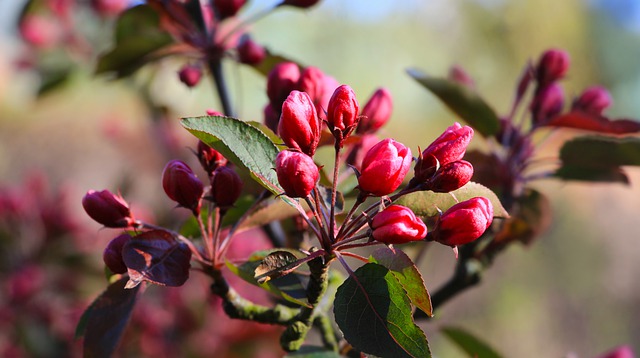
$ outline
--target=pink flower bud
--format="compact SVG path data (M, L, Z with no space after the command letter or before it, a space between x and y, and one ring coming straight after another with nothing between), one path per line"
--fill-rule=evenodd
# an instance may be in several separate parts
M390 92L385 88L378 88L365 105L362 111L360 120L357 129L357 133L361 134L364 133L374 133L388 121L392 112L392 98Z
M438 160L440 166L443 166L448 163L462 159L473 136L474 132L472 128L468 126L462 126L457 122L448 128L422 152L422 157L425 158L432 156Z
M601 115L604 110L612 104L612 98L607 89L599 86L588 87L577 99L575 99L572 105L572 109L579 110L597 115Z
M222 154L201 141L199 141L197 147L197 151L196 153L201 164L204 170L210 175L219 167L224 166L229 162Z
M271 104L269 103L264 107L263 112L264 119L263 121L264 125L271 129L275 134L278 130L279 118L279 114L275 111Z
M336 88L329 102L327 112L327 120L330 131L332 132L341 146L344 139L354 130L358 123L359 117L359 107L354 91L347 85L342 85Z
M124 246L132 237L128 234L122 234L111 240L105 249L103 253L103 260L109 270L115 274L123 274L127 272L127 268L122 257L122 249Z
M40 15L31 14L25 16L21 21L19 25L20 34L24 41L37 48L49 48L57 44L61 39L62 32L59 25L51 18Z
M301 8L308 8L318 3L320 1L318 0L284 0L281 4L280 6L284 6L284 5L296 7Z
M398 205L392 205L375 215L370 226L373 230L372 235L375 240L388 244L401 244L413 241L423 240L427 234L427 227L420 218L416 217L412 210L404 206Z
M91 190L82 198L82 206L90 217L99 223L107 227L116 228L121 228L130 227L134 222L128 203L120 196L114 194L107 190L104 190L99 192Z
M234 170L228 167L223 166L216 169L211 180L211 193L212 201L219 207L223 209L231 208L241 194L243 185L241 178Z
M375 145L380 141L376 135L372 134L363 134L360 138L360 142L352 146L346 157L346 163L354 167L359 171L361 170L361 165L364 158L367 152Z
M165 167L163 172L162 181L163 188L168 197L176 202L181 206L192 210L195 216L200 213L201 202L201 198L203 194L203 185L187 164L179 160L171 160Z
M531 104L531 110L533 118L533 122L537 125L542 125L555 116L561 113L564 105L564 93L562 87L559 85L554 83L544 88L536 94Z
M246 34L242 36L242 37L237 48L238 54L238 61L245 64L254 65L260 64L264 60L266 56L266 52L265 48L254 41Z
M465 201L461 202L453 206L440 216L433 232L434 240L442 244L452 247L469 243L477 239L488 229L492 222L493 218L493 207L491 203L487 198L481 197L476 197Z
M460 160L458 161L450 162L440 168L426 186L428 190L435 192L447 193L458 189L466 184L471 180L474 171L471 163L464 160Z
M279 182L287 195L294 198L303 198L309 195L314 188L319 178L319 172L317 167L310 156L300 152L286 150L280 152L276 158L276 171Z
M207 109L206 112L207 115L210 116L223 116L225 115L221 112L217 111L213 109Z
M246 0L214 0L213 3L214 8L217 15L220 20L235 16L240 9L246 4Z
M597 357L599 358L635 358L635 355L631 347L627 345L623 345L616 348L611 351L604 354L600 356Z
M94 10L100 15L106 17L112 17L118 15L126 9L129 5L130 1L128 0L92 0L91 4Z
M183 82L186 86L191 88L197 85L202 77L202 73L200 67L195 65L184 65L178 73L179 78L181 82Z
M299 150L308 155L313 156L319 143L320 137L321 124L316 113L316 111L311 99L306 92L292 91L284 102L278 128L278 133L286 145L290 148Z
M358 179L359 187L362 192L378 196L382 196L390 194L399 187L410 168L412 157L410 149L400 143L389 138L381 141L370 149L365 156L362 162L362 172Z
M290 62L283 62L276 65L269 74L267 80L267 95L273 108L276 109L280 109L283 103L286 99L291 91L298 89L297 85L300 77L300 70L297 64Z
M455 65L450 68L448 76L450 80L460 84L468 88L473 89L475 86L474 80L472 78L460 65Z
M538 86L541 88L561 79L562 79L568 70L570 63L569 55L565 51L557 49L551 49L544 52L539 59L536 69L536 78L538 82Z

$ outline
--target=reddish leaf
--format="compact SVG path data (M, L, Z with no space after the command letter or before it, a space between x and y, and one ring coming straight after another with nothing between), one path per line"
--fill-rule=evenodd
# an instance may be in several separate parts
M181 286L188 279L189 275L191 252L185 244L179 242L168 232L161 230L153 230L138 235L131 239L123 248L122 254L125 264L128 268L129 277L130 279L125 288L133 288L143 281L147 281L155 284L171 286Z
M112 355L128 323L132 311L135 305L139 287L132 289L125 289L126 278L122 278L112 284L95 300L82 317L78 327L84 327L84 334L83 353L84 357L108 357Z
M574 111L558 116L551 119L545 126L562 127L579 129L609 134L626 134L640 132L640 122L628 119L612 120L606 117L581 111Z

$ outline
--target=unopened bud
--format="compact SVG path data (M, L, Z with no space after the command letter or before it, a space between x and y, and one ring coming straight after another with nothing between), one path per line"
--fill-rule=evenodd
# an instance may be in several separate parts
M298 89L298 82L301 74L298 65L292 62L282 62L273 67L267 78L267 95L273 108L276 109L280 109L283 103L286 99L291 91Z
M370 149L365 156L362 162L361 168L362 172L358 178L359 188L362 192L378 196L388 195L397 189L403 181L410 167L413 158L410 149L395 140L389 138L381 141Z
M99 192L91 190L82 198L82 206L90 217L99 223L107 227L116 228L123 228L130 227L134 222L128 203L120 196L114 194L107 190L104 190Z
M200 214L201 198L203 194L203 185L187 164L179 160L171 160L165 167L163 172L162 181L163 188L168 197L176 202L181 206L189 209L193 211L194 215Z
M372 134L363 134L360 138L360 142L353 145L349 151L346 157L346 163L352 166L360 172L362 162L366 154L373 146L377 144L380 140L376 135Z
M342 85L336 88L329 102L327 112L327 120L329 129L333 134L337 142L341 147L343 142L355 128L357 126L359 118L359 107L354 91L347 85Z
M551 49L544 52L539 59L536 69L536 78L540 89L563 78L568 70L570 63L570 58L566 51L555 49Z
M564 106L564 92L561 86L554 83L544 88L536 94L531 104L531 111L534 124L538 125L542 125L555 116L561 113Z
M280 152L276 158L276 171L278 180L285 192L287 196L295 198L304 198L308 196L314 188L319 178L319 172L317 167L310 156L300 152L286 150Z
M595 86L588 88L576 99L574 101L572 105L572 109L594 114L601 115L605 109L609 107L612 103L612 98L607 89L599 86Z
M105 249L103 253L103 260L106 265L112 273L117 274L123 274L127 272L127 267L124 262L122 255L122 249L124 246L132 237L128 234L122 234L111 240Z
M426 186L425 188L434 192L447 193L459 189L470 181L474 172L472 164L469 161L462 160L451 162L446 164L440 168Z
M448 163L462 159L473 136L474 132L472 128L468 126L462 126L457 122L448 128L422 152L423 159L432 156L436 158L440 166L443 166Z
M206 114L209 116L224 116L224 114L223 113L213 109L206 109Z
M254 41L246 34L242 36L242 37L237 48L238 54L238 58L239 62L246 64L252 65L256 65L261 63L265 59L266 55L266 51L264 47Z
M488 229L492 222L493 218L493 207L491 203L487 198L481 197L476 197L465 201L461 202L453 206L441 215L432 234L434 240L442 244L453 247L469 243L477 239Z
M326 90L326 85L325 74L319 69L317 67L309 66L302 71L298 84L298 89L303 92L307 93L316 107L316 111L318 115L322 115L324 110L323 105L327 105L323 101Z
M308 155L313 156L319 143L320 137L321 124L316 113L315 107L311 99L306 92L292 91L284 102L278 128L278 134L289 148L299 150Z
M195 65L184 65L178 73L179 78L181 82L183 82L186 86L191 88L196 86L199 82L202 76L202 73L200 67Z
M215 12L220 20L235 16L240 9L246 4L246 0L214 0L213 4Z
M367 102L362 110L361 117L357 129L357 133L361 134L366 133L374 133L384 125L389 119L392 113L393 101L390 92L385 88L378 88Z
M604 354L597 357L598 358L634 358L636 357L632 349L629 345L624 345L616 348Z
M20 34L24 41L37 48L50 48L60 41L61 37L61 31L60 27L52 18L40 15L33 14L29 14L22 19L19 25Z
M409 242L421 240L425 238L427 234L427 228L423 221L414 214L412 210L407 207L399 205L391 205L374 216L371 225L373 238L378 241L387 244L401 244Z
M210 175L219 167L224 166L228 163L228 160L219 152L201 141L199 141L197 146L197 150L196 154L204 170Z
M220 208L225 209L232 207L241 194L243 185L241 178L234 170L228 167L223 166L216 169L212 177L211 184L211 197L213 202Z

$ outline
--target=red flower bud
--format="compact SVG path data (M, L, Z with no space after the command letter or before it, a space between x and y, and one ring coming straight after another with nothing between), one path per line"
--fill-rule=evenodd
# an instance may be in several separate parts
M284 5L296 7L301 8L308 8L318 3L320 1L318 0L284 0L280 5L280 6L284 6Z
M217 111L213 109L207 109L206 112L207 115L210 116L223 116L225 115L221 112Z
M278 133L286 145L290 148L299 150L308 155L313 156L319 143L320 137L321 123L318 118L316 111L311 99L306 92L292 91L284 102L278 128Z
M179 78L181 82L183 82L186 86L191 88L197 85L202 77L202 73L200 67L195 65L184 65L178 73Z
M239 62L246 64L252 65L256 65L261 63L265 59L266 55L266 51L264 47L254 41L246 34L242 36L242 37L237 48L238 54L238 58Z
M318 68L311 66L304 69L298 82L298 88L299 90L308 94L316 108L317 113L320 115L324 114L324 106L327 103L323 103L327 89L327 82L325 79L325 74ZM333 88L328 90L333 90Z
M449 79L468 88L473 89L475 86L474 80L472 78L460 65L455 65L450 68L448 76Z
M634 352L633 351L631 347L627 345L623 345L616 348L615 349L600 356L597 358L635 358Z
M264 118L263 123L270 129L275 133L276 133L278 129L279 119L279 115L274 109L271 104L268 104L264 107L263 112Z
M370 149L365 156L361 164L362 172L358 179L359 187L362 192L378 196L382 196L390 194L399 187L410 168L412 157L410 149L400 143L388 138L381 141Z
M118 15L126 9L129 5L130 1L128 0L92 0L91 4L94 10L100 15L106 17L110 17Z
M124 246L132 237L128 234L122 234L111 240L105 249L103 253L103 260L109 270L115 274L123 274L127 272L127 268L122 257L122 249Z
M372 235L375 240L388 244L401 244L413 241L423 240L427 234L427 227L420 218L416 217L412 210L404 206L398 205L392 205L375 215L370 226L373 230Z
M279 182L287 195L294 198L303 198L309 195L314 188L319 178L319 172L317 167L310 156L300 152L286 150L280 152L276 158L276 171Z
M354 91L347 85L342 85L335 89L335 90L329 101L327 112L327 120L329 128L336 138L339 144L342 145L343 140L354 130L358 123L359 106Z
M365 105L362 111L360 120L357 129L357 133L361 134L364 133L374 133L388 121L392 112L392 98L390 92L385 88L378 88Z
M201 199L204 190L202 182L196 176L188 165L179 160L171 160L165 167L163 172L162 181L163 188L168 197L178 203L179 205L192 210L195 216L200 213Z
M213 3L214 8L217 15L220 20L226 19L226 18L235 16L242 6L244 6L247 0L214 0Z
M243 185L242 181L238 174L233 169L223 166L216 169L212 177L211 184L211 194L212 200L219 208L226 209L231 207L239 197L241 193Z
M364 158L367 152L375 145L380 141L376 135L372 134L365 134L360 137L360 142L352 146L346 157L346 163L354 167L359 171L361 170L361 165Z
M199 141L197 147L197 155L201 165L206 172L210 175L219 167L224 166L228 163L228 160L219 152L201 141Z
M439 169L427 185L427 189L436 192L447 193L455 190L463 186L469 182L474 172L472 164L469 162L464 160L460 160L445 164Z
M544 52L539 59L536 69L536 80L537 78L539 88L545 87L550 84L563 78L569 68L570 62L569 56L565 51L556 49L551 49Z
M298 89L298 83L300 76L300 70L297 64L290 62L283 62L276 65L269 74L267 80L267 95L273 108L279 110L291 91Z
M25 16L21 21L19 25L20 34L24 41L37 48L49 48L57 44L61 39L62 32L59 25L50 17L39 15L31 14Z
M612 99L610 94L607 89L599 86L588 87L577 99L575 99L572 105L572 109L579 110L597 115L601 115L604 110L612 104Z
M89 216L99 223L107 227L116 228L123 228L131 226L134 222L128 203L120 196L114 194L107 190L104 190L99 192L91 190L82 198L82 203L83 207Z
M537 93L531 104L531 110L533 118L533 122L537 125L542 125L562 111L564 104L564 93L561 86L557 84L551 84Z
M433 155L438 161L440 166L443 166L448 163L462 159L473 136L474 132L472 128L468 126L462 126L457 122L448 128L422 152L423 159Z
M487 198L481 197L476 197L465 201L461 202L453 206L440 216L433 232L434 240L442 244L450 246L456 246L469 243L479 238L491 224L493 219L493 207L491 203Z

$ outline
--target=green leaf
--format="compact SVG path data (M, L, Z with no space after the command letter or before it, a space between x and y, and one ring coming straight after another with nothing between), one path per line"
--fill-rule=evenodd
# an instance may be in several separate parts
M270 254L277 251L286 251L299 258L303 258L303 255L298 251L290 249L274 249L255 252L246 262L240 265L235 265L227 260L226 264L230 271L247 282L262 288L267 291L288 301L296 304L302 306L310 307L307 301L306 294L306 283L308 277L294 273L267 281L259 284L255 277L255 270L261 264L262 260ZM306 264L300 267L307 267Z
M501 358L502 356L484 342L480 340L466 331L459 328L449 327L445 327L441 329L442 333L472 358Z
M76 336L81 336L84 332L83 355L86 357L106 357L111 356L117 345L127 325L136 302L139 286L132 289L125 289L124 287L129 278L124 277L109 286L89 307L82 316L80 321L76 330Z
M342 356L336 352L329 350L323 347L315 346L302 346L298 351L288 354L284 357L307 358L339 358Z
M437 209L445 211L452 206L460 202L476 197L485 197L490 200L493 205L494 213L494 217L508 217L509 215L494 192L482 185L474 182L469 182L464 186L450 193L436 193L429 191L422 191L409 194L401 197L395 203L409 207L416 215L420 216L429 217L438 214Z
M411 68L406 71L413 78L439 98L442 102L477 131L486 137L496 135L500 129L500 125L499 118L493 109L474 91L465 86L449 80L430 76L415 68Z
M429 316L433 316L430 296L422 277L418 269L412 261L403 251L386 247L383 247L373 252L369 260L371 262L379 264L390 270L390 271L402 286L406 292L412 304L421 310Z
M124 77L133 73L145 64L160 57L157 51L173 42L172 36L160 29L160 16L149 5L139 5L124 12L117 21L115 29L115 47L99 57L96 69L97 74L114 72L118 78Z
M338 288L334 305L334 312L337 323L343 333L346 340L359 351L381 357L431 357L426 337L423 331L414 323L409 299L402 286L390 271L383 266L373 263L368 263L358 269Z

